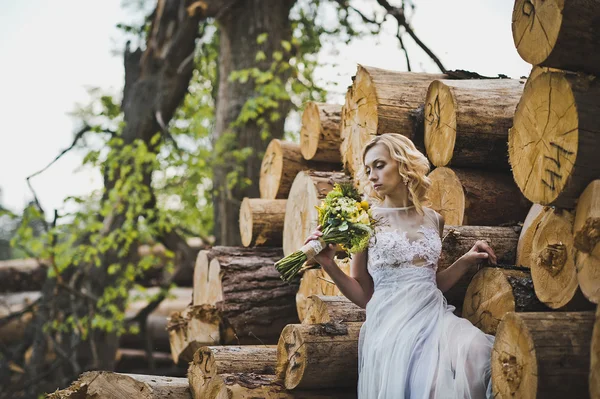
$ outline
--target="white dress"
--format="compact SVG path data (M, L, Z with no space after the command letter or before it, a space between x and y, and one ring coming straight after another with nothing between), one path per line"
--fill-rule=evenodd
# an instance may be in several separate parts
M373 208L374 215L381 217L389 223L379 228L371 239L368 251L368 270L374 281L374 293L366 307L366 320L360 331L358 399L387 399L394 398L417 399L476 399L491 398L491 378L490 360L494 337L484 333L468 321L453 314L455 308L448 303L436 284L436 270L441 251L441 240L439 234L439 218L435 212L427 208L420 226L414 227L406 224L406 208Z

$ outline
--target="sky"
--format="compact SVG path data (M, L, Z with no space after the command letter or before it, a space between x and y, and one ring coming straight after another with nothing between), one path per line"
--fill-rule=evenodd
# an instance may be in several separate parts
M32 196L26 182L27 177L46 166L64 149L70 146L78 126L76 119L69 115L77 106L88 102L87 88L98 87L117 94L123 86L122 43L116 24L130 21L130 17L121 7L121 0L61 0L52 2L47 0L0 0L0 52L2 59L0 78L0 112L2 116L0 128L0 204L19 213ZM414 0L417 8L411 23L418 36L440 58L447 69L464 69L490 76L504 74L515 78L528 75L531 67L520 58L513 43L511 31L511 15L514 2L505 0ZM395 21L385 24L387 34L357 40L350 46L327 46L319 56L323 62L336 65L320 68L316 75L330 90L329 102L342 103L344 95L358 64L402 71L406 70L405 58L394 35ZM47 214L53 214L54 209L63 209L63 199L68 196L85 194L101 187L102 181L97 170L80 169L82 154L72 151L43 173L30 180ZM414 71L439 72L434 63L405 35L405 40ZM361 0L360 7L366 11L375 0Z

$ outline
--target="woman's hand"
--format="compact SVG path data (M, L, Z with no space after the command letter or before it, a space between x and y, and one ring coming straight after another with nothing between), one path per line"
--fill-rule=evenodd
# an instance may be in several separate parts
M497 258L492 248L486 242L482 240L478 240L469 251L462 256L462 257L470 268L476 266L487 259L489 259L490 263L495 264L497 263Z
M310 265L313 261L319 263L322 267L326 267L334 263L333 259L336 253L336 249L334 244L329 244L318 254L311 260L307 261ZM321 230L322 226L319 225L315 231L313 231L305 241L304 244L306 244L311 241L319 239L323 234Z

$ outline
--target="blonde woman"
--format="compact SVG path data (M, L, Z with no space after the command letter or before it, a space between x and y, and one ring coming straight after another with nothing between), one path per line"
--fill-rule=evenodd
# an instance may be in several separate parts
M368 180L365 191L375 205L372 213L384 221L371 239L368 250L352 256L350 277L342 272L333 260L335 249L330 246L314 258L333 279L342 293L354 303L366 309L366 321L361 328L359 346L359 370L358 399L408 398L412 399L441 398L479 399L491 397L490 358L494 337L484 333L469 322L452 314L455 308L447 304L442 293L450 288L468 271L484 259L496 262L494 251L483 241L477 241L471 249L446 270L437 273L437 265L441 251L441 237L444 225L443 217L426 206L426 192L431 183L427 176L430 167L427 158L404 136L389 133L375 137L363 150L364 178ZM307 242L320 236L318 229L307 238Z

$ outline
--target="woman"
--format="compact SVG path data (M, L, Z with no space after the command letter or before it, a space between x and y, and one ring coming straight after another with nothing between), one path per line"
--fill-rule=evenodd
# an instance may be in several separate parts
M424 206L427 190L431 183L428 178L429 162L410 140L398 134L383 134L370 141L363 150L364 177L369 179L364 192L379 206L372 208L375 217L383 222L371 239L368 250L352 256L350 277L340 270L333 260L336 248L329 246L315 258L349 300L366 309L366 320L360 331L358 399L407 398L414 399L439 398L482 399L491 396L490 359L494 336L485 334L468 321L452 314L455 308L447 304L442 292L448 290L469 270L485 259L496 262L496 257L492 249L483 241L477 241L471 249L447 269L437 273L437 264L441 251L441 239L444 223L443 217L431 209ZM306 243L322 235L319 228L307 238Z

